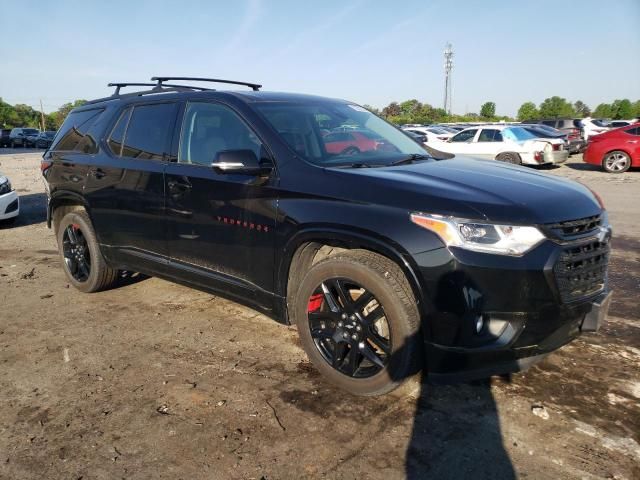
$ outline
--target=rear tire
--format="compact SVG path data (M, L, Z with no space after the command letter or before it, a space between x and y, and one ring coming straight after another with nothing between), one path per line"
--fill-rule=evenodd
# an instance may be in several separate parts
M631 159L628 154L622 151L613 151L604 155L602 162L602 166L605 171L609 173L619 174L628 171L631 166Z
M91 293L107 289L113 286L117 282L118 271L109 267L101 253L92 225L86 211L78 210L66 214L57 226L56 233L58 244L64 271L70 283L79 290L86 293Z
M393 390L423 367L420 330L420 317L413 292L406 277L398 265L387 258L365 250L341 251L314 264L303 279L292 302L294 322L297 326L302 345L312 363L331 383L352 394L367 396L382 395Z
M499 161L516 165L520 165L522 164L520 156L517 153L513 152L504 152L502 153L501 153L496 156L496 160Z

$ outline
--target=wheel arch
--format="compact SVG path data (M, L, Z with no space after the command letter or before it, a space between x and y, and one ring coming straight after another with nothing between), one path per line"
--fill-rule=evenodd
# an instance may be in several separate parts
M420 314L424 316L426 299L422 285L417 272L417 266L413 264L411 257L402 247L389 239L378 238L375 234L367 232L355 232L347 229L336 227L329 228L323 227L306 229L295 234L287 243L282 252L276 273L277 277L275 280L276 292L284 297L286 304L285 323L290 324L288 312L289 308L288 301L294 297L295 289L302 279L305 272L320 259L331 254L335 251L359 249L367 250L388 258L399 266L407 278L417 301Z
M61 207L81 207L85 209L90 217L89 206L85 199L81 194L71 191L63 190L61 191L57 191L51 195L47 207L47 228L52 228L53 216L55 210Z

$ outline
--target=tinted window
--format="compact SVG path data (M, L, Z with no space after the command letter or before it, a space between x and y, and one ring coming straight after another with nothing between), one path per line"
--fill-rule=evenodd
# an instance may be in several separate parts
M126 131L125 139L121 155L125 157L154 160L162 160L169 147L176 110L176 104L172 103L134 106Z
M97 143L94 135L90 131L91 127L95 124L104 109L93 109L76 112L71 112L66 118L59 131L54 144L51 150L66 151L81 151L87 153L95 153L97 150Z
M209 165L215 161L218 152L226 150L252 150L260 160L262 156L262 143L243 121L232 110L222 105L210 103L196 103L188 103L184 117L178 158L178 162L205 165Z
M457 134L451 138L451 142L463 142L470 141L475 137L477 130L478 129L472 129L470 130L466 130L461 132Z
M545 125L552 126L550 127L555 127L556 123L556 121L554 120L549 120L545 121L540 122Z
M499 130L493 129L483 129L479 135L478 142L502 142L502 136Z
M107 142L109 146L113 153L119 156L121 155L122 147L124 136L129 119L131 110L131 108L126 108L121 114L117 122L112 131L108 141Z
M640 127L636 127L634 128L633 128L625 130L626 133L633 135L640 136Z

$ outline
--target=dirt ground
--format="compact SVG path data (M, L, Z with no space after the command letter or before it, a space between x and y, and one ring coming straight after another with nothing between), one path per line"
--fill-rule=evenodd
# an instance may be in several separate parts
M468 384L437 386L413 381L394 395L370 399L353 397L336 390L318 376L297 344L296 331L232 302L154 278L134 278L113 290L87 296L69 287L63 274L53 235L45 223L45 195L39 171L39 154L1 149L0 171L9 176L22 199L22 213L16 225L0 227L0 478L95 479L131 478L212 479L367 478L528 478L543 479L640 478L640 171L612 176L582 163L579 155L549 173L579 180L601 194L609 210L615 236L610 277L615 294L609 321L598 334L586 334L525 373Z

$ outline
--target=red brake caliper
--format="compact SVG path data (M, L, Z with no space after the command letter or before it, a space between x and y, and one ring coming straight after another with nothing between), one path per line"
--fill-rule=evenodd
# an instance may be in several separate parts
M319 309L322 305L324 299L324 295L322 294L315 294L310 297L308 305L308 312L313 312Z

